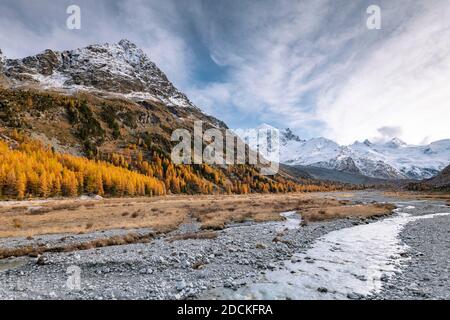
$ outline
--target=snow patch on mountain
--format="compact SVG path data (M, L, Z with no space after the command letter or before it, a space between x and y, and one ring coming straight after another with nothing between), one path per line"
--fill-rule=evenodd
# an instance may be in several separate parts
M117 43L93 45L78 49L59 52L50 50L46 50L38 55L19 59L5 59L3 72L13 86L33 85L46 89L55 89L66 90L70 92L82 90L125 97L132 99L143 99L157 101L170 106L187 107L196 108L183 93L176 89L163 72L149 59L145 53L129 40L122 40Z

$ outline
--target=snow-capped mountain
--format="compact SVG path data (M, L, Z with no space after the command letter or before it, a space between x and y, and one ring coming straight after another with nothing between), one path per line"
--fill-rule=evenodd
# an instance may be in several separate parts
M356 142L350 146L352 150L361 161L365 159L372 159L378 162L382 162L389 165L402 175L408 178L415 179L424 179L429 178L437 174L450 163L450 139L437 141L424 146L409 145L396 138L395 138L386 143L371 143L367 141L364 143Z
M368 140L361 142L356 142L348 146L342 146L328 139L322 138L316 138L305 141L297 138L281 140L280 149L281 162L288 164L315 166L354 173L359 173L371 177L389 179L426 179L435 175L450 163L450 140L440 140L424 146L409 145L397 138L383 143L373 143ZM281 136L286 136L286 130L281 130Z
M55 89L71 91L78 90L96 91L103 94L124 96L131 99L141 99L158 101L169 106L187 107L196 108L183 93L177 90L162 71L147 57L145 53L129 40L122 40L117 43L111 44L91 45L87 47L73 50L60 52L47 50L39 54L21 59L3 59L4 74L8 81L10 86L36 86L47 89ZM0 60L0 70L2 64Z
M304 140L297 136L289 129L281 129L280 134L280 162L290 165L312 166L364 175L370 177L386 179L427 179L437 174L450 163L450 139L437 141L425 146L409 145L397 138L383 143L373 143L368 140L361 142L356 142L351 145L345 146L340 145L333 141L322 137ZM255 149L255 142L247 140L251 147ZM265 125L260 128L269 127Z

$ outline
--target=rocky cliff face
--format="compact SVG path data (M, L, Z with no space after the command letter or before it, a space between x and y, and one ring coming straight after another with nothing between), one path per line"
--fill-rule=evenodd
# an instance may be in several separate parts
M170 106L196 108L183 93L176 89L163 72L147 57L145 53L134 44L127 40L121 40L120 42L112 44L91 45L87 47L73 50L59 52L50 50L46 50L39 54L21 59L7 59L4 64L4 74L13 86L33 85L47 89L58 89L71 91L76 90L86 90L92 92L97 92L108 95L120 95L131 99L152 100Z
M295 135L290 128L287 128L280 131L280 142L283 144L285 144L289 142L289 141L304 142L304 140L301 140L299 136Z

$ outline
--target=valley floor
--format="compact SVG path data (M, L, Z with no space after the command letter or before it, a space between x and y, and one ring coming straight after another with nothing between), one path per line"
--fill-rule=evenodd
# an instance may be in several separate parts
M31 202L2 202L0 206L0 219L4 219L0 225L0 247L5 258L0 260L0 299L164 299L230 298L255 284L266 283L275 272L288 272L290 264L304 263L320 266L321 261L308 252L334 231L381 223L393 208L386 203L394 203L400 208L407 208L412 216L449 211L444 202L439 200L418 201L412 210L407 200L377 192L356 192L352 193L332 193L275 195L172 197L145 199L58 200ZM398 240L408 244L410 249L390 262L397 264L400 258L403 269L396 270L388 277L355 275L362 285L380 283L380 290L369 295L362 295L357 292L347 292L343 297L353 299L374 298L450 298L448 289L439 285L448 274L448 254L440 255L438 250L448 248L448 228L450 220L447 216L407 223ZM309 288L324 298L341 298L321 283L323 279L335 276L332 269L327 269L325 278L320 278ZM427 290L422 292L421 280L415 270L419 264L424 272L432 264L432 271L428 275ZM71 277L70 272L74 268L80 272L80 287L73 288L68 281ZM412 240L419 223L427 226L422 233L422 244ZM408 290L400 290L415 275L417 287ZM120 219L129 222L126 229L116 228ZM59 221L55 228L51 221ZM258 298L256 294L247 298ZM436 235L430 240L430 233ZM306 275L299 273L300 279Z
M301 211L304 221L318 221L350 216L367 217L387 214L393 209L391 206L353 201L351 193L339 193L339 200L333 193L288 193L282 194L219 195L174 196L131 198L94 198L83 197L79 198L21 201L0 201L0 238L11 237L33 237L37 235L70 233L83 234L106 230L119 229L125 230L141 228L150 228L157 233L163 233L175 230L182 224L195 221L200 223L200 229L223 230L228 223L251 221L258 222L283 220L279 213L287 211Z

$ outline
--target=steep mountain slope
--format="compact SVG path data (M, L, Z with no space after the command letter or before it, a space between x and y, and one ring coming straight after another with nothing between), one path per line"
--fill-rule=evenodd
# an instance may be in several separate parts
M439 188L441 188L450 189L450 165L449 165L436 176L428 180L427 183Z
M338 182L352 184L366 185L370 186L375 185L392 185L392 180L381 179L369 177L361 174L348 172L346 171L341 171L333 169L328 169L319 167L309 166L301 166L297 165L292 167L296 170L300 170L309 174L312 178L320 180Z
M436 176L428 180L427 179L427 183L433 186L438 187L443 187L450 188L450 165L449 165Z
M450 191L450 165L445 168L437 175L429 179L423 180L419 182L411 183L407 186L408 189L413 190L425 191L429 190L446 191Z

